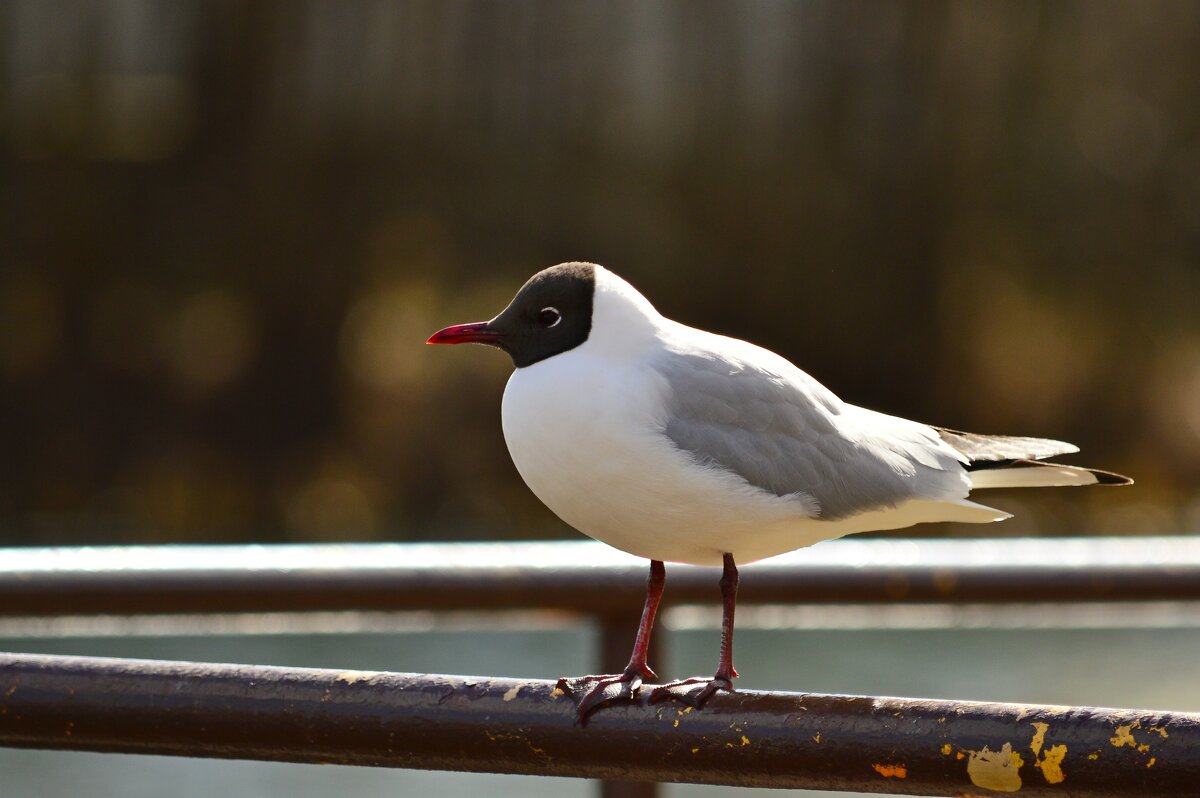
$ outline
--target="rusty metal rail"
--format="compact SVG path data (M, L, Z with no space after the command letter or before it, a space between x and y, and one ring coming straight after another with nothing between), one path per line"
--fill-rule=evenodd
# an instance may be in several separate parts
M596 542L554 543L110 547L0 550L0 616L39 616L122 613L195 613L333 610L552 609L599 615L636 609L643 595L646 563ZM838 540L746 567L741 583L739 603L1120 601L1200 598L1200 537L946 540ZM669 566L666 599L672 603L710 603L716 599L714 569Z
M933 795L971 795L1017 792L1024 796L1126 797L1200 795L1200 714L742 691L716 696L704 710L635 704L601 710L584 728L575 724L572 700L555 690L553 682L367 672L8 654L0 655L0 746L568 776Z
M1196 716L946 702L751 693L717 697L702 714L635 706L606 710L585 730L572 726L565 700L552 701L548 683L393 675L357 676L318 671L0 655L0 745L591 776L605 779L603 796L653 796L655 779L931 794L983 794L1021 782L1024 795L1198 795ZM644 587L645 562L592 542L565 543L104 547L0 550L0 618L120 615L179 617L216 613L309 613L320 611L558 610L593 617L601 628L603 671L622 667ZM1200 537L836 541L750 566L743 571L740 604L997 604L1163 602L1200 599ZM668 603L712 603L716 598L716 569L669 567ZM735 740L720 736L741 727Z

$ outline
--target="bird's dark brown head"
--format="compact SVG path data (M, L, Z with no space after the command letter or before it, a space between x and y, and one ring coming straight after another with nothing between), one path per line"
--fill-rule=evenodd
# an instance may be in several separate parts
M503 311L490 321L452 326L434 333L426 343L435 344L479 343L497 347L508 353L517 368L525 367L575 348L587 340L591 331L596 268L593 264L573 262L561 264L542 270L529 279Z

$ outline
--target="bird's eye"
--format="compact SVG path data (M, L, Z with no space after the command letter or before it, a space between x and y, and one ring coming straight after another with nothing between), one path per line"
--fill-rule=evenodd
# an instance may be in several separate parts
M560 323L562 317L558 310L552 307L545 307L539 313L538 320L541 325L548 328L553 327Z

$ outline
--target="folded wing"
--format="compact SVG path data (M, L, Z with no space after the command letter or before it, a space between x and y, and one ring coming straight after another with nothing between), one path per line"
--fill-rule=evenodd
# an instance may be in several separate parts
M964 468L967 458L942 439L932 427L847 405L802 371L767 351L745 345L749 351L673 350L655 366L669 385L662 432L679 448L702 464L732 472L753 486L779 496L800 495L816 502L821 520L840 520L873 510L895 507L909 500L956 501L966 497L970 486Z

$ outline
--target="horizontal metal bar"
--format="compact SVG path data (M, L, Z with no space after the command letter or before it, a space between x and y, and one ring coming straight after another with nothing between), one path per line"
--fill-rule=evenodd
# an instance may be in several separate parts
M0 639L86 637L98 638L379 634L383 635L520 630L561 630L577 628L583 618L574 612L531 610L467 610L343 611L5 616L0 615ZM1200 628L1200 600L1042 603L834 604L761 604L738 608L737 630L981 630L1191 630ZM720 630L721 608L708 605L675 605L661 611L661 627L671 631ZM633 611L619 614L630 623L638 619ZM624 644L628 646L635 633L631 630ZM654 648L660 649L663 638L658 637Z
M0 615L25 616L65 614L450 609L554 609L598 614L641 604L646 562L595 542L550 543L108 547L0 550ZM836 540L746 567L738 596L741 603L947 602L1165 600L1200 598L1200 537L965 540ZM674 604L715 602L718 569L668 566L667 599Z
M717 695L699 712L675 704L649 705L644 702L603 708L584 727L575 724L573 702L550 682L388 673L7 654L0 655L0 745L22 747L660 781L932 795L972 795L1019 791L1023 796L1187 796L1200 790L1200 714L742 691Z

